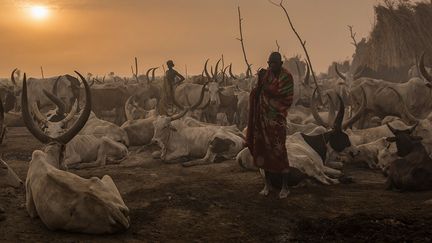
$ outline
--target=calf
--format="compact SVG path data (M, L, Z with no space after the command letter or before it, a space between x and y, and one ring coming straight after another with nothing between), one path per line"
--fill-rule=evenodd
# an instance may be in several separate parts
M121 143L116 142L107 137L98 138L92 135L77 135L66 145L65 152L65 157L64 161L65 167L70 168L78 169L87 168L106 165L108 161L111 164L117 164L124 159L125 159L128 154L128 150L126 146Z

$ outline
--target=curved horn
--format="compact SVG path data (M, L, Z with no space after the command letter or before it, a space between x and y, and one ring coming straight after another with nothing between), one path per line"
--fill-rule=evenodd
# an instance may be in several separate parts
M346 77L340 72L338 68L338 64L336 62L335 64L335 70L338 76L345 81L346 81Z
M159 67L156 67L152 69L152 76L151 81L155 81L155 72L158 68L159 70Z
M353 79L354 77L354 81L355 80L359 79L364 71L365 71L366 67L367 66L363 65L359 68L358 69L354 75Z
M92 83L88 85L91 87L93 86L95 82L95 78L92 78Z
M415 130L419 124L419 122L416 122L413 127L412 126L409 130L409 134L412 134Z
M311 108L310 106L311 112L315 120L317 121L318 125L319 125L323 126L327 128L330 126L326 123L325 123L319 114L316 108L315 96L317 91L317 89L315 89L311 98Z
M45 144L46 143L50 142L52 139L41 131L39 127L35 125L35 124L29 111L29 107L27 93L26 74L24 73L22 92L22 98L21 96L22 102L22 113L23 121L30 133L41 142Z
M79 72L75 71L75 72L81 79L84 85L86 97L86 103L84 108L80 116L74 125L66 132L57 138L55 139L59 142L63 144L66 144L83 128L87 121L89 117L90 116L92 103L91 98L91 93L90 88L86 80Z
M237 79L239 79L233 75L232 70L232 62L229 66L229 73L231 77L232 78L236 80Z
M124 108L126 117L128 121L130 121L134 120L133 117L128 108L130 102L133 96L131 96L126 100Z
M62 123L66 124L71 120L72 120L78 111L78 99L76 99L69 113L61 122L64 122Z
M53 94L44 89L43 88L43 92L58 108L57 114L62 115L65 113L66 109L66 104L59 98Z
M329 103L329 112L327 124L332 124L334 122L335 116L335 107L336 105L331 96L328 92L327 95Z
M336 117L333 125L333 129L337 131L342 131L343 126L342 125L345 112L345 106L341 97L338 93L337 96L337 97L339 101L339 110Z
M170 117L171 119L171 121L177 120L181 118L186 115L186 114L189 110L190 109L185 109L180 113Z
M227 77L226 72L229 67L230 66L228 66L224 68L222 72L222 79L220 83L224 83L226 79L226 75Z
M16 68L12 71L11 76L11 81L15 87L16 85L17 87L17 83L14 76L17 70L17 68Z
M151 68L147 70L146 75L146 79L149 84L150 81L150 79L149 75L152 70L152 68Z
M207 84L206 82L202 88L200 95L200 97L196 104L195 104L192 106L191 106L190 110L194 110L201 105L202 102L204 97L205 91L205 89L207 85L210 82L207 82Z
M213 80L215 81L219 81L218 80L217 78L219 65L221 61L221 59L219 59L216 64L213 76Z
M205 74L209 81L211 80L210 74L209 74L207 66L208 64L209 59L207 59L204 66L204 70Z
M32 113L33 112L36 119L39 123L46 124L48 122L46 117L41 113L38 106L36 102L31 105L32 109Z
M424 58L425 54L424 51L422 55L421 55L419 67L421 75L429 82L432 83L432 78L427 71L424 64Z
M390 131L395 135L396 135L397 130L392 127L389 123L386 123L387 126Z
M310 68L308 62L306 62L306 75L305 75L303 83L306 85L309 85L310 72Z
M54 83L52 90L52 95L53 93L56 97L58 94L57 95L58 91L58 83L61 77L61 76L62 75L58 76Z
M402 96L397 90L392 87L384 87L383 89L387 88L391 90L396 93L396 94L401 101L403 105L402 105L404 113L404 114L409 121L418 122L419 122L419 118L418 120L414 115L410 113L408 108Z
M344 122L342 127L343 127L344 130L351 126L360 119L366 109L367 104L367 100L366 93L363 87L361 87L362 95L362 101L360 107L356 113L348 120Z

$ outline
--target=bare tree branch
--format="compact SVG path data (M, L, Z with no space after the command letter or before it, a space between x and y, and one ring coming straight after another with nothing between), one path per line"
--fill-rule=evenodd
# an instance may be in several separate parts
M245 62L247 67L246 73L246 77L248 77L252 76L252 72L250 68L251 65L249 63L247 59L246 53L244 45L244 42L242 30L242 21L240 8L238 5L239 26L240 32L240 38L237 38L241 43L243 53Z
M280 52L280 46L277 40L276 39L277 52Z
M268 0L270 3L281 8L284 12L286 16L291 28L297 37L299 41L301 44L306 56L314 81L316 87L318 92L318 94L321 104L323 103L322 96L321 92L318 86L314 70L313 69L312 62L311 62L309 54L306 48L306 41L303 41L302 39L295 28L293 24L286 8L284 5L284 0L281 0L279 4L276 3L271 0Z
M353 42L350 43L355 46L356 50L358 46L358 44L355 38L356 37L356 33L354 32L353 31L353 26L348 25L348 26L350 32L350 36L353 41Z

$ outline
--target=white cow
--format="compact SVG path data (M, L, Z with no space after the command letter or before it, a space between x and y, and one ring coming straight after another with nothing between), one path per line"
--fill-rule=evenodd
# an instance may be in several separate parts
M159 116L153 123L155 130L152 141L158 144L161 148L161 153L160 158L164 161L168 162L185 157L194 157L199 159L183 163L184 166L190 166L204 164L213 163L217 157L228 159L234 158L244 146L244 140L241 133L237 128L237 132L233 132L231 128L225 129L221 126L190 126L181 120L178 120L186 114L188 110L187 109L180 114L171 117L165 116Z
M81 74L77 73L82 80L86 91L86 104L79 118L70 129L64 131L65 124L63 120L56 123L47 123L49 135L42 132L32 119L28 106L26 78L24 74L22 102L23 106L22 111L24 122L31 133L39 140L47 146L42 150L35 150L30 161L26 181L26 205L27 211L32 218L39 217L44 224L50 229L93 234L103 234L119 232L128 229L130 225L129 210L124 203L119 192L110 176L106 175L101 179L94 177L87 180L76 175L59 169L63 154L64 147L80 130L85 124L91 112L91 97L89 85Z
M118 164L127 157L128 153L128 149L124 144L116 142L106 136L99 138L92 135L77 135L66 145L64 163L67 168L71 168L78 169L94 167L99 166L103 166L107 164Z

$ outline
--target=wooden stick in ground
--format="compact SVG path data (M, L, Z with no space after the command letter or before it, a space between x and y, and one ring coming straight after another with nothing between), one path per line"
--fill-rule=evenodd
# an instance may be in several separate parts
M44 80L44 75L43 68L41 65L40 69L41 71L41 75Z
M244 58L247 68L246 73L246 77L250 77L249 75L252 73L250 68L251 66L248 61L247 58L245 49L244 44L244 42L242 30L242 21L240 8L238 5L239 26L240 34L240 38L237 38L241 43L242 50Z
M269 0L270 3L281 8L284 12L289 22L291 28L297 37L305 53L307 60L309 64L310 70L312 74L316 88L317 88L319 99L322 105L323 103L323 101L321 91L318 86L315 74L308 52L306 48L306 41L303 41L302 39L295 28L293 24L286 8L283 3L284 3L284 0L281 0L279 4L272 2L274 1Z

